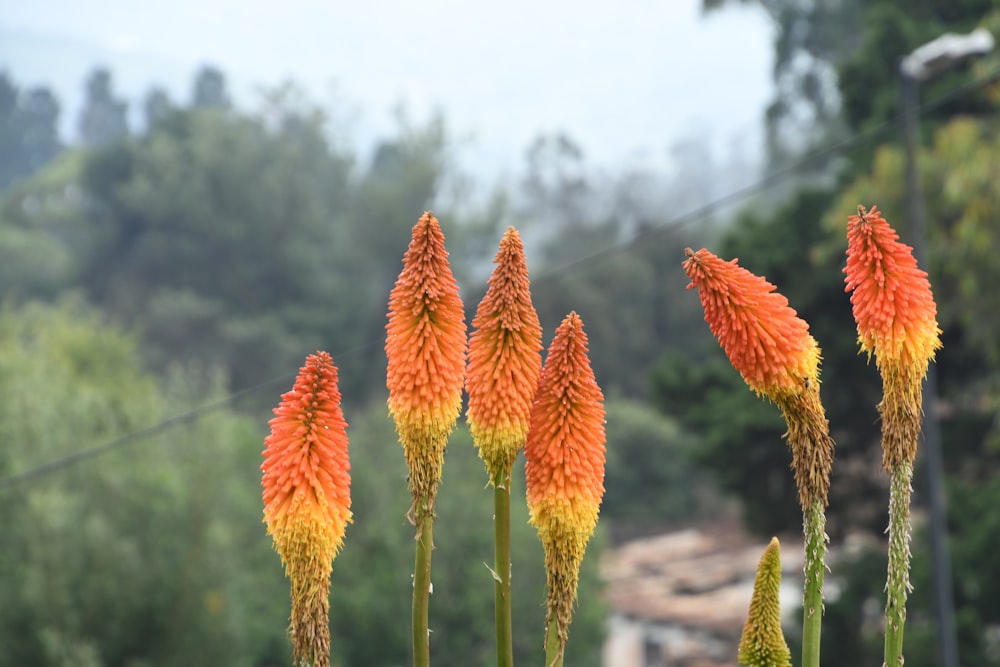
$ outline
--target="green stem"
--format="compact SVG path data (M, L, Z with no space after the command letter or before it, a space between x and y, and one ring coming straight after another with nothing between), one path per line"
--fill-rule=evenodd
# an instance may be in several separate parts
M549 623L546 631L545 648L545 667L562 667L565 647L559 635L558 622L554 617Z
M429 629L428 622L429 597L431 585L431 556L433 548L433 513L431 500L427 495L419 499L415 507L415 517L417 528L413 588L412 615L413 667L430 667Z
M495 614L497 667L513 667L512 634L510 538L510 495L511 467L499 472L493 481L494 493L495 560L494 565L495 593Z
M909 518L912 471L912 464L905 461L894 466L890 473L889 529L888 566L886 589L887 601L885 612L885 625L886 629L884 659L885 667L900 667L903 663L903 638L906 615L906 603L909 589L910 549L910 523Z
M825 517L823 503L817 499L807 510L804 519L805 564L804 571L805 576L803 614L802 667L820 667L820 658L821 626L823 611L823 584L825 572L825 554L826 550Z

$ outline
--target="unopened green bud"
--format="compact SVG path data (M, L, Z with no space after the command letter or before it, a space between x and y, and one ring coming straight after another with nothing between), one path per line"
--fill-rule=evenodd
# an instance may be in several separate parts
M749 667L791 667L791 655L781 630L780 599L781 564L780 559L780 547L777 538L772 538L761 558L757 571L747 620L744 627L739 648L738 659L740 664Z

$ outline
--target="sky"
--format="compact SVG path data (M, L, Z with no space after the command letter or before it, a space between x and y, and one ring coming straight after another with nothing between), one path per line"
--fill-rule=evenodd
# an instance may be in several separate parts
M358 138L386 136L394 126L393 110L402 105L416 122L442 111L452 132L463 140L464 159L477 171L511 172L521 166L526 148L541 133L563 131L581 145L588 161L611 168L632 163L669 168L671 146L688 141L708 140L714 157L723 163L733 154L751 158L761 153L763 110L771 94L772 29L765 15L754 7L734 6L706 16L700 12L700 0L619 0L615 3L555 0L458 1L454 0L335 2L316 0L178 0L137 3L132 0L40 0L8 3L0 17L0 67L9 66L20 84L52 84L73 114L86 72L99 61L111 67L119 90L137 98L153 83L163 83L179 97L186 97L192 73L205 62L226 72L238 101L250 104L258 87L295 79Z

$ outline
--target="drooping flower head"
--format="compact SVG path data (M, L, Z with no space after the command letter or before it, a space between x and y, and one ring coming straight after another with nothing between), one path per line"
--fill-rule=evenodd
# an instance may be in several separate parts
M781 565L780 558L780 546L777 538L772 538L760 560L756 575L748 616L744 627L739 647L738 662L749 667L791 667L791 655L781 630L780 599Z
M683 266L691 281L687 289L697 288L707 323L731 362L751 389L773 401L781 410L788 426L786 438L792 450L796 484L804 512L816 501L826 505L833 457L833 442L829 435L828 423L819 395L819 367L821 352L807 325L771 283L739 266L736 259L726 262L704 248L696 252L686 248Z
M783 398L800 394L812 383L818 383L820 351L815 339L808 333L808 324L797 315L784 296L776 292L773 284L739 266L736 259L726 262L704 248L696 252L686 249L687 258L682 265L691 281L687 289L698 288L705 319L734 367L738 370L750 388L777 403Z
M845 290L850 292L860 348L870 355L874 354L883 379L884 395L880 408L883 416L883 463L888 470L895 463L914 460L920 427L922 383L930 361L941 346L936 307L927 273L918 267L911 248L898 240L898 235L881 216L875 206L869 212L859 205L858 215L849 217Z
M579 571L587 544L595 529L604 492L605 442L605 414L602 391L597 384L588 357L588 343L581 318L574 311L566 317L558 328L548 351L532 407L526 447L526 491L531 523L536 527L545 551L548 594L546 624L556 623L562 643L566 640L576 594Z
M439 482L446 441L455 424L461 406L466 356L466 324L458 287L451 270L440 224L430 212L425 212L413 228L411 241L403 259L403 268L390 294L386 344L388 403L409 468L409 484L414 498L434 496Z
M292 608L290 630L296 663L313 667L326 667L330 664L329 603L329 583L333 560L342 544L347 524L351 522L351 509L347 427L341 408L337 369L328 353L319 352L308 356L290 392L285 393L270 422L271 432L264 442L262 473L264 520L291 582Z
M527 266L520 234L509 226L501 240L494 262L496 266L488 282L489 287L478 307L473 323L475 329L470 338L466 384L469 400L467 415L471 433L493 481L503 471L509 471L527 436L531 406L541 370L541 328L531 297Z

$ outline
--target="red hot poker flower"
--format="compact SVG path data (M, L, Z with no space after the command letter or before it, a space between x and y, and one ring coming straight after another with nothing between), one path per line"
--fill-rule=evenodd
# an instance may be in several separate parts
M413 228L411 241L403 259L403 268L390 295L386 342L388 403L410 469L410 488L414 497L434 497L440 477L445 445L461 407L467 345L464 312L457 284L453 276L439 223L430 212L425 212Z
M887 583L885 662L903 664L902 647L909 583L910 555L910 493L913 465L917 452L922 416L922 383L930 361L941 346L935 304L926 272L919 269L910 247L898 241L898 236L873 206L869 212L859 205L858 215L849 217L846 275L846 291L852 291L851 300L861 349L875 357L883 381L883 398L878 407L882 420L883 468L890 473L889 547Z
M341 409L337 370L328 352L319 352L308 356L290 392L285 393L270 422L271 434L265 439L264 462L261 466L265 523L284 565L292 587L291 635L296 663L318 667L328 667L330 647L328 595L332 562L342 544L347 524L351 521L351 509L347 427Z
M687 288L697 287L707 322L733 365L740 373L750 388L774 401L782 411L789 429L786 436L793 453L793 467L803 510L807 511L817 501L826 504L833 453L833 443L829 436L828 425L818 392L820 349L808 330L808 324L789 306L786 298L775 291L775 286L739 266L736 259L726 262L705 249L694 252L686 248L687 258L683 265L692 282Z
M775 291L775 286L739 266L736 259L726 262L704 248L696 252L686 249L687 258L682 265L691 280L688 289L697 287L707 322L733 365L752 389L776 402L802 393L813 383L818 383L820 353L816 341L808 332L808 324L798 316L785 297Z
M688 288L697 287L707 322L734 366L753 390L768 397L780 408L788 426L785 437L792 451L792 466L802 508L805 551L803 662L818 662L819 639L822 599L822 587L825 571L825 515L834 447L819 393L819 347L808 331L808 324L796 315L785 297L777 293L774 285L738 266L736 259L726 262L704 249L696 252L686 248L685 270L692 281Z
M922 380L929 362L941 346L936 315L936 306L926 272L918 268L910 247L898 241L899 236L881 216L876 206L867 211L859 205L858 214L849 218L845 291L852 292L851 299L861 349L870 355L874 353L879 367L907 368Z
M596 526L604 490L605 446L605 413L602 393L596 382L587 354L588 341L580 317L574 312L567 316L557 330L549 349L532 408L527 442L525 447L527 499L531 522L537 529L545 550L548 591L546 626L556 623L560 640L565 644L576 594L579 570L586 546Z
M531 299L527 265L520 236L512 226L505 231L494 260L496 267L489 280L489 287L477 310L473 325L476 329L470 337L469 360L466 382L469 404L467 415L471 433L488 470L491 480L504 471L509 471L527 436L531 406L541 370L541 327Z

